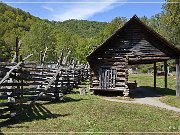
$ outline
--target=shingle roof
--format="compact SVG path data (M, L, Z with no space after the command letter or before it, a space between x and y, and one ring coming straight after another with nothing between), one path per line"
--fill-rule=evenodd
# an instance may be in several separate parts
M116 31L104 42L100 45L91 53L86 57L87 59L87 60L91 58L94 55L104 46L106 46L109 41L113 39L112 38L118 34L122 31L127 27L128 27L128 25L134 21L139 25L150 34L163 43L162 45L170 50L175 54L173 55L177 57L175 58L180 58L180 49L174 45L170 43L164 38L159 34L156 32L151 28L146 25L135 15L128 21L128 22L124 24L124 26Z

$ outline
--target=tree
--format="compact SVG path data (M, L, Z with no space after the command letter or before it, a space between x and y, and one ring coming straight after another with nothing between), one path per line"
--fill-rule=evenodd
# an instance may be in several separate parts
M98 44L102 43L103 42L117 30L121 28L127 20L126 18L122 17L115 17L111 22L107 24L107 26L103 29L105 30L101 31L100 35L99 33L99 38L97 42L98 42Z
M54 60L55 58L55 38L53 34L51 29L52 29L50 25L47 23L43 21L39 21L33 25L32 26L29 32L26 33L22 40L22 46L21 53L26 55L32 53L33 53L32 60L37 61L41 60L40 59L40 52L45 50L46 47L48 47L48 51L51 52L46 59L48 61Z
M162 24L165 35L165 36L170 42L179 47L180 47L180 3L167 3L163 5L163 13L161 19ZM167 0L167 2L178 2L175 0Z

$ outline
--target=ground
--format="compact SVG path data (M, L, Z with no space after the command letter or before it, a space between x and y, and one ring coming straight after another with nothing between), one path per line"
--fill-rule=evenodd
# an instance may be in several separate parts
M109 101L125 103L138 104L148 105L161 108L169 110L174 110L172 111L179 112L180 114L180 108L175 107L168 105L167 104L162 102L160 99L161 99L161 95L157 95L155 92L150 89L146 89L142 87L139 87L135 89L135 93L131 98L121 97L120 98L116 96L112 97L102 97L102 99Z
M173 111L168 111L168 110L150 106L137 104L132 104L106 101L102 99L102 96L92 96L88 94L86 95L79 95L75 90L73 94L69 94L65 97L64 102L53 103L51 102L43 102L40 104L38 104L29 110L27 114L18 118L15 123L12 122L8 123L4 123L1 119L1 127L0 131L3 133L8 132L176 132L180 131L180 113ZM179 100L179 99L172 95L162 96L168 104L179 105L175 102ZM140 83L145 85L150 80L151 76L144 76L143 77L148 79L140 79L141 75L139 78L142 82ZM130 77L133 81L136 77L136 79L139 85L138 77L132 76ZM158 93L163 93L160 89L158 89ZM147 81L145 83L141 80ZM167 100L168 97L170 100ZM168 102L171 100L172 102ZM159 83L159 77L158 80Z

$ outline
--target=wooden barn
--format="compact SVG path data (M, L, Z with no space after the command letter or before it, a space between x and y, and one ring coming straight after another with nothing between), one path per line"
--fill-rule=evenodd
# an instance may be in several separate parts
M180 96L180 54L180 49L176 47L168 42L161 36L153 30L147 26L135 15L120 29L118 30L112 35L102 44L95 49L92 53L87 56L87 60L90 66L90 92L99 91L123 91L124 96L128 96L130 90L136 86L136 83L128 83L128 65L145 64L154 64L154 87L156 87L156 72L157 74L156 62L164 62L165 75L164 79L165 83L165 88L167 88L167 60L172 59L176 59L176 96Z

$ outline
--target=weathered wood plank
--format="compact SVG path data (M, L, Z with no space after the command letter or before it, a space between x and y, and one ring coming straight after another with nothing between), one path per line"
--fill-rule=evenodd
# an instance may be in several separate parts
M17 83L2 83L1 86L25 86L36 85L40 85L42 83L35 82L29 83L31 82L26 83L22 83L21 82Z

